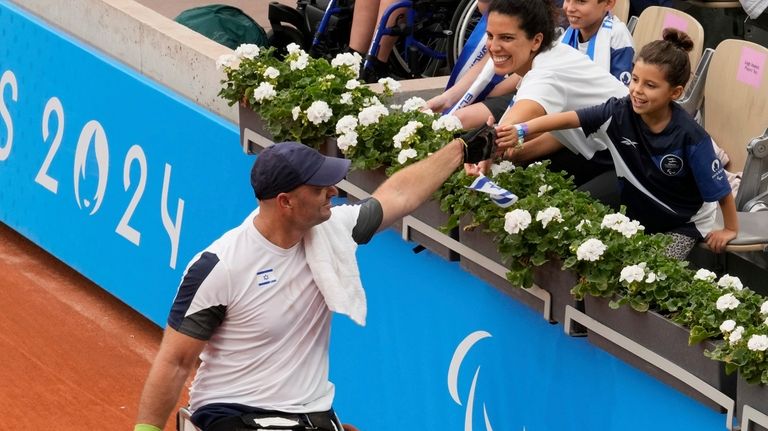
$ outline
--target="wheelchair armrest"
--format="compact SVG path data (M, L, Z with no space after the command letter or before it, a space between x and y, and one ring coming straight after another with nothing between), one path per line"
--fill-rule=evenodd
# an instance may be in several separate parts
M677 103L687 112L693 117L703 104L705 83L708 70L714 51L712 48L706 48L703 53L690 82L687 87L683 96Z

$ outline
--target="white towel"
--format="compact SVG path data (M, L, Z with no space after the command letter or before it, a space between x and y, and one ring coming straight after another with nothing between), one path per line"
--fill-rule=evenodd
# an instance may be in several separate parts
M613 27L613 16L609 12L604 18L601 26L598 31L588 42L587 55L598 65L606 70L610 71L611 59L611 35ZM561 40L565 44L573 47L579 50L579 31L569 26Z
M314 279L330 310L349 316L356 323L364 327L367 312L366 297L363 289L355 254L357 245L351 237L351 232L349 226L354 226L357 216L357 212L349 211L335 211L331 219L312 228L304 237L304 243L306 258ZM347 213L355 219L341 220L337 218L348 217Z

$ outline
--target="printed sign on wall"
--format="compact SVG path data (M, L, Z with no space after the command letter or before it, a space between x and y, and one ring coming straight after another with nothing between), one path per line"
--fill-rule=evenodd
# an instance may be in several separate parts
M0 220L21 233L163 327L179 279L189 258L228 228L240 223L256 203L248 183L249 171L253 158L242 153L236 128L121 65L52 30L5 3L0 3L0 28L8 29L0 39Z

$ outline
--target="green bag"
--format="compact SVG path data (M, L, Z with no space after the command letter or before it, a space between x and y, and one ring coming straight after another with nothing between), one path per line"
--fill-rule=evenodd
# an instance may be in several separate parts
M215 4L194 8L183 11L176 17L175 21L233 50L243 43L255 44L264 47L269 46L267 35L263 28L249 16L239 9L228 5Z

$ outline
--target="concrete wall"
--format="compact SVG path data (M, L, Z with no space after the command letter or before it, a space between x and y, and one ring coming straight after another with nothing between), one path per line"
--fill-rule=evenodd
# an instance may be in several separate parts
M233 122L238 123L237 108L229 106L217 96L224 73L216 70L215 61L221 55L232 51L181 25L145 6L132 0L10 0L16 4L143 74L192 100L201 106ZM402 95L394 98L394 103L402 103L402 99L416 95L427 98L439 93L447 80L447 76L420 80L403 81Z
M235 107L230 107L217 96L223 73L216 70L215 61L221 55L232 51L132 0L10 0L16 4L101 51L192 100L203 107L236 123L237 111Z

